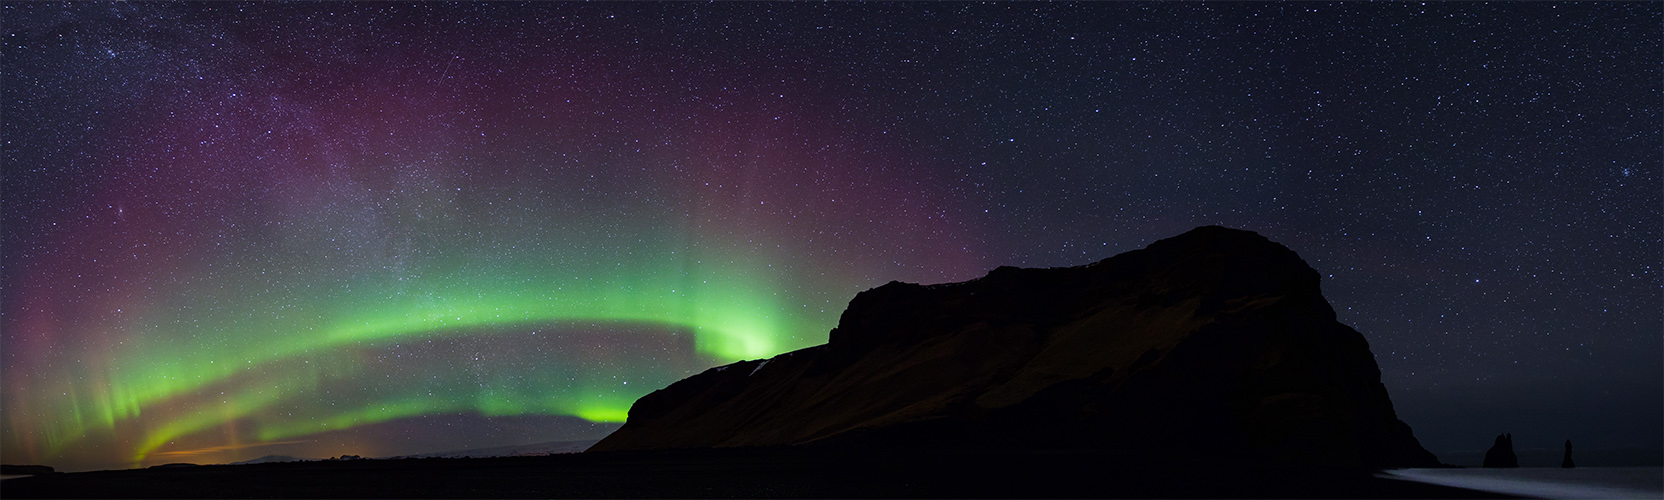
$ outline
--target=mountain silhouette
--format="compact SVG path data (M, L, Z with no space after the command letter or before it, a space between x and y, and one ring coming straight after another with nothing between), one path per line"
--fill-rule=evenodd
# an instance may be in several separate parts
M1439 465L1396 416L1367 343L1361 334L1339 322L1319 290L1320 275L1289 249L1252 232L1208 225L1090 265L1033 270L1003 266L976 280L931 286L894 282L860 293L851 301L827 343L777 356L713 368L638 399L624 425L589 451L749 447L791 445L851 449L1108 450L1154 461L1175 460L1397 467Z
M253 459L235 462L232 462L228 465L246 465L266 463L274 463L297 462L312 460L317 460L283 455L267 455Z

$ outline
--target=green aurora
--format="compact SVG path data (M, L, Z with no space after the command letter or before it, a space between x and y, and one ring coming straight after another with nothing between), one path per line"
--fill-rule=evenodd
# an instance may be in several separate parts
M562 360L551 357L513 377L498 372L486 385L467 380L430 387L417 381L463 379L451 368L405 373L379 373L364 360L408 344L454 337L526 336L526 330L579 331L600 326L615 336L672 331L690 335L693 352L666 352L665 356L726 362L764 357L823 341L797 332L826 332L834 318L817 307L812 315L786 307L778 283L782 277L732 261L713 264L676 259L655 266L633 262L627 275L576 276L528 265L517 271L458 269L419 273L422 278L327 288L313 298L297 295L270 301L260 296L205 311L164 306L128 325L130 340L111 352L112 363L76 371L76 383L62 383L68 406L45 434L52 453L79 444L86 436L117 432L138 421L147 426L131 457L134 465L179 438L245 420L253 423L246 438L273 441L413 416L470 411L489 416L535 414L575 416L598 422L622 422L635 397L687 374L649 365L608 371L561 369ZM318 391L338 380L381 380L373 390L318 399ZM181 305L201 300L182 295L172 298ZM633 386L618 383L621 373L639 382ZM214 288L201 282L190 289ZM107 389L85 394L86 387ZM304 412L276 411L304 407Z

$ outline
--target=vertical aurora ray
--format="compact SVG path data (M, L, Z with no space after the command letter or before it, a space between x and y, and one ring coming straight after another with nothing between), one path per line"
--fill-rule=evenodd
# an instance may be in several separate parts
M596 422L621 422L636 397L715 364L763 357L820 343L853 293L891 279L946 282L982 270L941 186L899 171L925 161L898 147L870 144L872 122L787 69L741 82L688 61L625 65L657 50L548 47L524 34L477 40L470 31L377 21L401 35L294 41L268 27L295 22L293 9L257 6L251 23L232 28L228 12L200 11L209 42L166 48L134 33L131 54L152 64L127 68L143 88L114 100L85 154L85 186L30 228L47 251L5 255L4 456L68 469L242 460L252 448L325 439L441 414L489 417L570 416ZM77 15L118 28L141 22L83 6ZM340 453L372 454L384 437L367 437ZM84 50L72 64L109 63Z

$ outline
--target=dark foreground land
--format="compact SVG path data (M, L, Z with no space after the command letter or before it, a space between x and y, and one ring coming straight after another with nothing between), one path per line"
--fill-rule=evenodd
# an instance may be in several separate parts
M1370 471L1309 469L1134 465L1132 460L1090 452L916 452L879 455L770 449L685 452L631 452L481 459L421 459L344 461L205 466L55 474L13 479L0 483L0 496L11 498L648 498L678 497L808 498L937 497L972 498L1099 497L1120 498L1505 498L1483 492L1377 478Z

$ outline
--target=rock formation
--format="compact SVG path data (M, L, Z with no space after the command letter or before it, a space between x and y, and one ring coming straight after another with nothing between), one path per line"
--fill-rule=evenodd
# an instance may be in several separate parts
M1437 466L1437 462L1396 416L1365 338L1339 321L1319 290L1319 275L1292 251L1253 232L1209 226L1086 266L1045 269L1000 268L968 282L926 286L894 282L857 294L826 343L775 357L713 368L642 397L631 408L626 424L589 451L788 445L937 448L1111 450L1153 460L1199 460L1378 466Z
M1561 466L1563 468L1575 468L1576 466L1572 458L1572 445L1569 439L1564 444L1565 449Z
M1498 435L1492 447L1487 452L1484 459L1483 467L1490 468L1518 468L1517 456L1514 451L1510 434L1505 433Z

